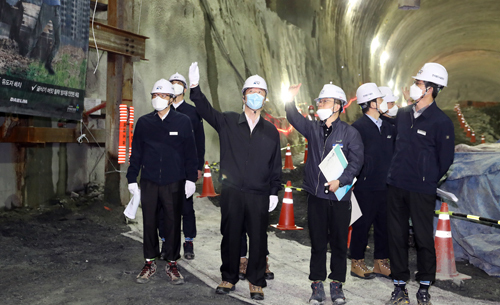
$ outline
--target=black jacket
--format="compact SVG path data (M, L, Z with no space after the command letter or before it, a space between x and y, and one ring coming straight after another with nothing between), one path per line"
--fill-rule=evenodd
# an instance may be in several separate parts
M437 106L434 101L419 117L415 119L412 105L399 109L396 119L397 134L395 152L393 156L387 179L388 184L410 191L428 194L436 194L437 184L440 179L447 171L453 162L454 156L454 127L450 118L441 110Z
M281 188L281 158L279 133L274 125L260 117L260 118L251 135L249 126L244 113L226 112L222 113L214 109L201 91L198 85L190 90L190 99L195 103L197 112L219 133L220 147L220 178L224 185L249 193L272 195L276 195Z
M364 147L364 163L355 185L355 190L372 191L387 190L386 179L394 150L394 144L396 137L395 127L383 119L380 131L375 123L364 113L360 118L351 125L357 129L361 136Z
M153 182L159 185L164 185L186 179L191 181L196 182L197 178L197 165L198 161L194 136L190 120L187 116L171 109L163 121L158 115L156 110L139 118L136 125L133 137L130 164L126 175L129 183L133 183L137 182L137 176L141 170L141 179L145 179Z
M318 166L336 144L342 145L342 150L348 162L347 166L342 174L339 178L340 183L344 185L351 184L353 180L359 173L363 164L363 145L361 137L358 131L347 123L343 122L339 118L332 123L333 130L325 142L324 137L323 121L310 121L299 113L294 102L286 103L285 107L288 121L308 140L308 158L306 164L304 182L304 189L311 194L320 198L338 201L334 193L330 192L327 194L324 193L324 185L327 181ZM352 189L341 200L346 201L350 200Z
M198 160L198 170L203 171L205 162L204 158L205 152L205 136L204 132L203 121L197 112L195 107L189 104L184 100L184 102L176 108L172 105L171 109L173 109L178 112L182 113L186 115L190 118L194 133L196 145Z

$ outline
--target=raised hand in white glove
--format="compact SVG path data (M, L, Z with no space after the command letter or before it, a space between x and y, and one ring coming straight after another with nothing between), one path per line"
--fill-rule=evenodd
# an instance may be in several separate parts
M199 73L199 69L198 64L199 63L195 62L193 63L192 63L189 69L189 75L190 87L193 88L197 86L198 86L200 77Z
M187 198L191 197L194 193L196 189L195 183L189 180L186 180L185 186L185 190L186 198Z
M139 193L139 191L138 184L136 183L129 183L128 185L128 189L131 194L134 195L138 193Z
M271 212L275 209L277 205L279 200L278 201L278 196L276 195L270 195L269 200L269 212Z

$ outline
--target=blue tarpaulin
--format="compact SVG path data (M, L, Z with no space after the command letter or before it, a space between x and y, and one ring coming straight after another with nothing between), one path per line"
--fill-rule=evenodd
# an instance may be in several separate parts
M459 201L455 203L447 202L450 211L480 216L500 221L500 152L456 152L454 161L447 179L439 188L457 195ZM491 276L500 276L500 226L482 223L451 217L450 221L455 255L456 260L466 260L475 266L482 269ZM436 209L440 209L441 202L437 201Z

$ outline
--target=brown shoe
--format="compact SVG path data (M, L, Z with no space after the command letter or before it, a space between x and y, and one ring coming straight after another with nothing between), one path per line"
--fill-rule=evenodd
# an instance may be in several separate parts
M231 283L226 281L222 281L217 287L215 292L218 294L227 294L231 291L234 291L236 286Z
M390 278L391 272L390 266L389 259L374 259L374 264L373 273L377 276L388 278Z
M258 300L263 300L264 298L264 294L262 288L263 287L253 285L253 284L249 282L249 287L250 291L251 299Z
M269 268L268 258L266 255L266 264L265 279L268 280L273 280L274 278L274 274Z
M248 259L246 257L242 257L240 258L239 273L239 279L241 280L245 280L246 278L246 271L248 263Z
M375 278L375 274L366 266L364 259L357 260L353 259L351 261L351 276L353 276L364 279L371 279Z

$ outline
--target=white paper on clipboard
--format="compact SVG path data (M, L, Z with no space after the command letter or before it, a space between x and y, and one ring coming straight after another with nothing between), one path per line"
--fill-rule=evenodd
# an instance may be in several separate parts
M355 196L354 193L352 193L351 198L351 215L350 226L362 216L362 213L360 209L359 205Z
M319 165L319 167L325 177L327 181L337 180L341 175L346 167L348 162L343 153L342 150L338 144L336 144L329 153L323 160Z

